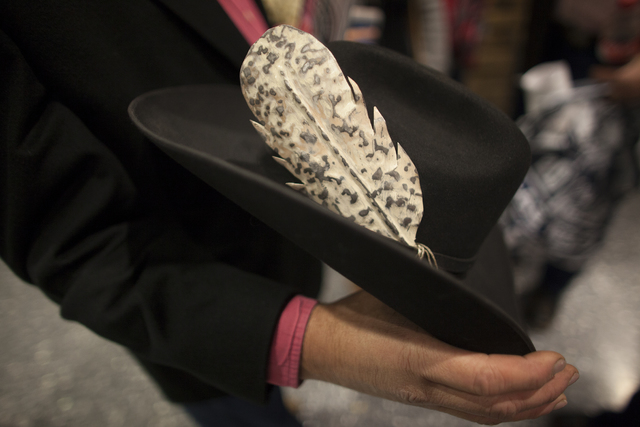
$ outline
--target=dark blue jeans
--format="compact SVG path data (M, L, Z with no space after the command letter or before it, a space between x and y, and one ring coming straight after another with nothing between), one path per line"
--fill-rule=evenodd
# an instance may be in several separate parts
M203 427L301 427L301 425L284 407L279 387L274 387L270 395L269 400L266 406L259 406L231 396L213 399L207 401L184 404L185 411L198 423Z

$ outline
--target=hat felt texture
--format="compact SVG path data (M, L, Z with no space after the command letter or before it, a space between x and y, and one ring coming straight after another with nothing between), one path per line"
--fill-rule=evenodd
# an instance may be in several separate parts
M384 48L346 42L335 42L328 45L343 71L359 85L369 110L376 106L385 118L392 140L401 144L418 169L424 204L424 214L415 241L426 245L435 253L439 269L417 258L414 249L368 230L332 212L285 185L293 177L270 157L274 154L249 123L253 116L238 86L222 85L185 86L158 90L140 96L130 104L129 113L136 126L167 154L235 203L439 339L457 347L486 353L525 354L536 350L520 324L513 287L513 277L506 250L496 223L526 173L530 159L528 143L512 121L488 103L445 76L418 64L408 58Z

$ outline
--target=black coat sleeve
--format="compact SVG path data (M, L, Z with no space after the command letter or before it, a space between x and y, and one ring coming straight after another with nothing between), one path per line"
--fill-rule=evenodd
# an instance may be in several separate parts
M276 250L280 242L216 193L205 193L213 199L208 203L222 238L209 244L194 236L182 220L168 200L147 194L138 177L146 167L158 166L131 161L127 165L68 107L43 84L9 36L0 31L0 255L20 278L39 287L52 299L60 304L63 317L80 322L102 336L126 347L154 371L173 372L176 377L166 391L173 399L190 400L215 396L215 389L258 402L264 400L266 389L266 366L271 338L281 310L297 289L263 277L260 268L246 268L252 257L260 257L259 245ZM176 389L199 383L197 392ZM234 236L234 226L251 230Z

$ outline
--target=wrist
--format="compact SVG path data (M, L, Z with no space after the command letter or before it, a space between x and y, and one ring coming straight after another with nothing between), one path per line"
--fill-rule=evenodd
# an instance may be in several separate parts
M312 311L307 324L307 328L304 335L300 360L299 376L301 380L309 379L322 380L326 381L330 379L325 378L326 367L330 364L330 359L335 358L337 353L336 344L330 339L336 334L334 317L330 305L322 304L317 304Z

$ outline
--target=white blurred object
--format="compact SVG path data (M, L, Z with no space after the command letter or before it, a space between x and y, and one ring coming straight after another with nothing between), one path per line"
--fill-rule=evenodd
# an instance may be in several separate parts
M540 64L532 68L523 74L520 81L520 85L524 92L525 106L525 110L527 114L534 113L538 113L551 106L567 100L571 95L573 91L573 87L571 72L569 65L566 61L555 61Z

